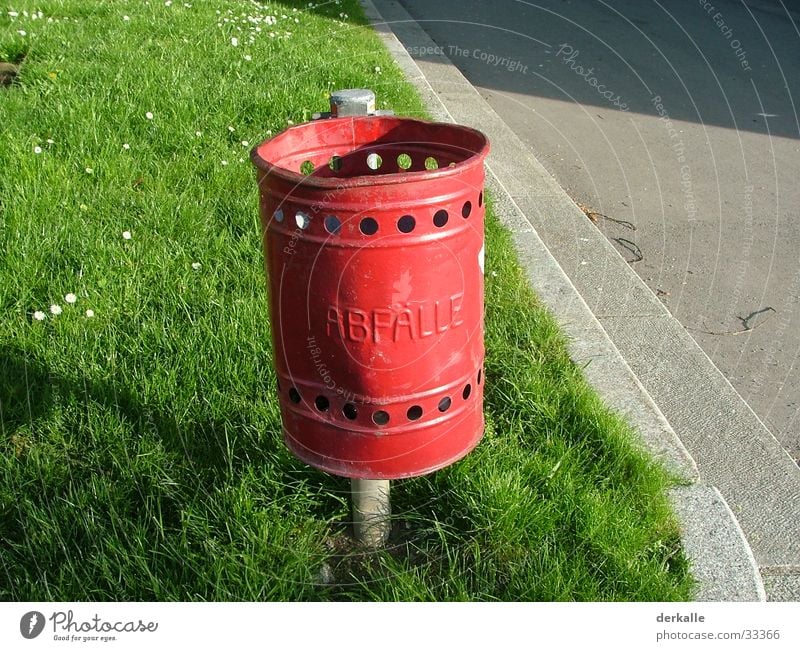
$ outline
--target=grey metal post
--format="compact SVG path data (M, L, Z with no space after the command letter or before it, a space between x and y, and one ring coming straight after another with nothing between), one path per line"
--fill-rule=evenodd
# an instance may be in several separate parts
M391 528L390 480L351 479L351 491L354 537L362 546L370 548L379 548L385 543L389 536Z
M351 494L354 537L362 546L370 548L379 548L385 543L389 536L391 528L390 480L351 479ZM330 96L330 113L314 114L313 119L382 114L391 114L391 111L376 111L376 102L375 93L368 89L346 89L333 92Z
M368 89L345 89L331 93L330 98L331 117L342 117L374 114L376 109L376 97L374 92Z

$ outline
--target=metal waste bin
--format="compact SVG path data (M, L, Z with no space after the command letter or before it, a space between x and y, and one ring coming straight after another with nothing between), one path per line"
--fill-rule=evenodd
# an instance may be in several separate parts
M484 161L490 147L481 132L461 126L383 115L335 117L294 126L255 147L250 156L257 170L275 360L285 441L294 454L316 468L341 476L366 479L394 479L426 474L457 461L475 447L483 434L484 202Z

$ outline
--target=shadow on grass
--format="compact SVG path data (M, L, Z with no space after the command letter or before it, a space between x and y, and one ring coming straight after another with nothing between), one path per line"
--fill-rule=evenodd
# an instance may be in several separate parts
M290 455L281 441L279 420L242 413L224 413L199 417L196 410L191 418L142 402L132 387L84 376L64 377L30 354L13 346L0 345L0 578L2 599L138 599L189 598L180 592L182 584L204 598L215 598L215 584L190 565L187 555L196 554L195 563L224 552L202 547L211 543L223 545L227 555L241 554L261 513L289 520L294 512L305 515L300 520L326 522L338 506L335 495L344 489L343 479L315 471ZM121 587L110 575L109 566L127 568L138 563L137 572L153 573L153 580ZM87 555L93 559L89 566L80 566ZM56 592L48 592L47 582L53 582Z

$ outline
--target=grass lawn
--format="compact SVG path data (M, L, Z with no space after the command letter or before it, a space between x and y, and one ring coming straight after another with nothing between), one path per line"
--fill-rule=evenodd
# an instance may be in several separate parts
M420 102L363 18L356 3L164 1L15 0L0 3L0 60L23 63L15 84L0 88L0 599L11 600L686 600L693 585L664 492L672 480L635 447L630 429L600 403L568 358L562 335L525 284L507 233L490 216L487 229L486 437L472 455L435 475L393 483L397 532L388 550L367 554L352 548L347 535L349 481L315 471L292 457L282 442L271 355L256 186L248 154L250 146L325 107L330 89L371 86L381 105L404 115L424 115Z

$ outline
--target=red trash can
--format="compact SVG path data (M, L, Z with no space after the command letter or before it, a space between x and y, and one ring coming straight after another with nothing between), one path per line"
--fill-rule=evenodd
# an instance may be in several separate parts
M393 479L427 474L460 459L476 446L483 434L483 358L484 161L490 146L481 132L461 126L386 116L328 118L295 126L253 148L251 158L257 169L266 268L270 294L272 335L285 442L295 454L310 465L333 474L359 479Z

